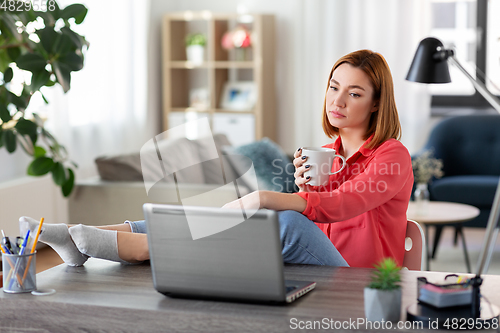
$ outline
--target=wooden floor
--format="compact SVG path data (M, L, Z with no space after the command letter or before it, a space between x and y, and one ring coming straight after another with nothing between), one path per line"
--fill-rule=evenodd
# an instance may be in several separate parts
M454 227L445 227L439 245L436 258L430 261L430 270L434 271L466 273L466 268L461 239L458 240L458 244L454 245ZM464 228L465 239L470 260L472 274L476 272L476 268L485 235L485 228ZM483 273L496 275L500 275L500 236L495 243L495 244L490 266L488 271ZM432 244L434 232L430 230L429 237Z

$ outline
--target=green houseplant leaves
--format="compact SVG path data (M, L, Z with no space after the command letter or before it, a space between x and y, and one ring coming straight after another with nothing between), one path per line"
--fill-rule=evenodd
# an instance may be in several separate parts
M185 39L185 42L186 46L196 45L205 46L206 42L206 36L200 33L191 33L193 34L188 34Z
M34 119L27 119L24 114L34 93L41 93L44 101L49 103L40 90L43 87L48 87L59 84L65 93L71 88L71 72L82 70L84 63L84 53L89 45L85 38L72 30L72 24L81 24L87 15L87 8L81 4L73 4L61 9L55 1L49 1L45 7L29 3L25 7L10 6L8 1L0 10L0 82L0 148L4 147L10 154L20 147L33 158L27 169L27 175L40 176L51 173L54 183L61 188L63 196L69 196L74 186L74 173L73 168L77 166L70 161L66 150L43 125L43 120L34 113ZM31 73L31 78L23 80L21 93L14 93L11 86L17 72L22 70Z

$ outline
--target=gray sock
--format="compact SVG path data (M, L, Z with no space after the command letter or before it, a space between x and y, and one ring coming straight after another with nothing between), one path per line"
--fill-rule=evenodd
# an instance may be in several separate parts
M121 259L118 254L117 237L117 230L105 230L80 224L76 226L69 228L69 233L80 252L81 252L91 257L99 258L119 262L125 264L129 264L128 262Z
M44 223L38 240L48 245L55 250L65 263L71 266L82 266L87 260L89 257L79 251L73 242L68 231L68 226L65 224L50 224ZM26 235L27 230L30 229L30 238L34 241L39 225L39 221L29 217L24 216L19 219L20 232L22 236Z

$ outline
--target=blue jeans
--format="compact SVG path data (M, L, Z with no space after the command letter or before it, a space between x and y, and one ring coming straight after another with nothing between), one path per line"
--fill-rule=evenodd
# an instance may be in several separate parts
M133 233L142 233L146 234L147 233L146 224L144 220L139 220L141 221L125 221L126 224L127 222L130 226Z
M287 210L278 213L280 228L280 235L283 259L285 263L318 265L339 266L349 266L345 260L328 238L314 223L302 214L295 211ZM132 232L141 233L146 233L146 228L145 221L136 221L134 222L126 221L130 224Z
M337 266L349 266L345 260L335 247L327 236L310 220L302 214L296 211L286 210L278 213L280 228L280 234L282 249L282 255L285 263L318 265Z

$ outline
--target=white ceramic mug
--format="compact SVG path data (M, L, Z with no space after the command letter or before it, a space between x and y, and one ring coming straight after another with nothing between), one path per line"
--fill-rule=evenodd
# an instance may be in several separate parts
M302 149L302 156L307 156L307 161L303 164L312 166L304 173L304 177L310 176L311 180L307 184L314 186L322 186L328 184L329 176L340 172L344 169L346 165L346 161L344 157L340 155L337 155L335 150L330 148L314 148L308 147ZM338 157L342 160L342 165L340 169L334 172L331 172L332 167L334 159Z

